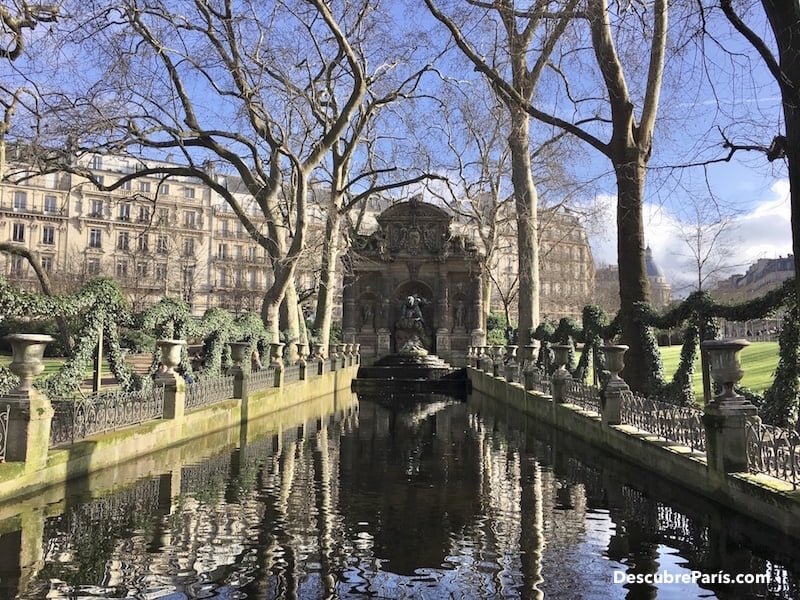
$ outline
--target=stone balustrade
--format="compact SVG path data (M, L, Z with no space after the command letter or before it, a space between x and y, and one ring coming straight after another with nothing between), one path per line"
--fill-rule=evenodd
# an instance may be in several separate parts
M150 414L142 414L141 392L116 392L83 399L79 402L68 399L51 399L33 386L34 377L43 371L42 357L45 346L53 340L50 336L16 334L8 337L14 353L10 368L20 379L20 385L4 397L0 397L0 462L23 462L25 473L44 467L51 447L63 447L95 434L148 421L181 421L191 412L230 399L242 401L242 415L247 415L248 401L254 394L323 376L326 372L322 347L317 344L311 361L316 364L308 369L306 345L297 344L297 360L293 365L284 366L282 342L270 344L270 363L268 368L253 372L242 366L248 358L249 342L231 342L232 365L225 376L192 381L189 385L174 369L179 365L181 351L187 342L180 340L161 340L157 342L165 369L159 370L154 379L154 389L158 390L158 407ZM360 361L358 344L351 344L344 348L340 347L335 364L342 369L357 365ZM55 420L53 403L59 410Z

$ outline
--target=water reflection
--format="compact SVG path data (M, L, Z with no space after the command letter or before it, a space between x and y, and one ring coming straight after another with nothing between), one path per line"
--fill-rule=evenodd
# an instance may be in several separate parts
M0 597L41 598L542 598L797 598L798 557L790 542L643 473L476 397L468 403L438 397L406 399L401 406L365 399L330 414L303 419L203 461L179 464L156 477L142 479L105 498L69 497L53 505L35 506L0 524ZM698 583L614 584L619 575L688 574L692 572L770 573L772 585L711 585Z

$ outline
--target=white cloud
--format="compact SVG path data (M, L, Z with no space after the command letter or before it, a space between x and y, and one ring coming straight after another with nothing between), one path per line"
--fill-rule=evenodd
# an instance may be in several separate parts
M735 217L725 233L721 245L728 247L730 253L725 262L731 266L729 273L743 273L749 265L759 258L773 258L792 253L788 179L781 179L774 182L769 191L754 203L751 210ZM645 226L645 241L651 248L655 261L664 271L668 279L677 293L685 293L696 275L691 265L687 248L678 231L679 220L676 216L667 212L663 207L646 203L644 208ZM590 231L589 235L595 261L599 265L617 263L615 207L616 197L605 195L596 198L601 210L601 225L596 232Z

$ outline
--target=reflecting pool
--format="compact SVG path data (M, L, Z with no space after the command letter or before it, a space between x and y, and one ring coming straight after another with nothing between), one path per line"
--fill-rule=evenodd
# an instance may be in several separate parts
M113 494L100 493L92 482L75 482L59 497L33 499L12 507L0 505L0 598L222 598L464 598L676 598L799 598L800 552L790 540L666 482L479 397L463 401L443 396L350 400L325 413L299 418L263 435L243 436L240 444L175 461L169 469L156 456L112 472ZM740 575L765 577L768 582L724 583L720 579Z

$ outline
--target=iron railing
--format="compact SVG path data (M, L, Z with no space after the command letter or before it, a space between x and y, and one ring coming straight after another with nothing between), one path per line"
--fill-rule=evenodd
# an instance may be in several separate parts
M533 390L545 394L550 394L550 380L545 370L536 367L530 367L526 370L530 373L532 387L530 388Z
M162 418L164 402L164 386L155 386L149 390L132 392L119 391L94 395L87 398L55 398L51 400L55 412L51 424L50 447L73 443L89 436L130 426L148 421Z
M189 410L208 405L234 397L234 375L196 380L186 386L185 410Z
M800 434L796 431L763 424L759 419L747 420L745 425L746 445L746 451L748 470L754 473L763 473L791 483L795 489L800 481Z
M300 369L299 365L292 365L290 366L284 367L284 383L295 382L300 380Z
M702 411L693 408L674 405L644 398L626 390L622 396L621 417L622 423L634 426L641 430L654 434L666 440L678 443L700 452L705 452L706 444L705 428L702 422Z
M252 391L257 391L274 387L275 376L273 367L268 367L270 368L261 369L257 371L252 371L249 376L248 383L248 389Z
M10 405L6 405L4 409L0 413L0 463L5 462L7 447L8 434L10 411Z
M567 402L578 406L585 410L593 411L599 414L601 410L600 403L600 390L596 387L584 383L576 379L572 379L567 381L565 393Z

